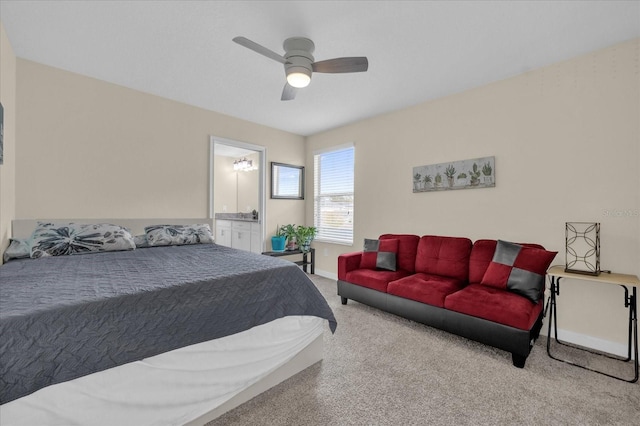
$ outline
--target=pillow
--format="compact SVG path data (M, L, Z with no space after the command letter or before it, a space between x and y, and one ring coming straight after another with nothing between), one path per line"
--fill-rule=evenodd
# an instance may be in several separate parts
M136 248L144 248L149 247L149 244L145 233L140 235L138 235L134 236L134 241Z
M537 303L543 293L546 271L557 253L535 248L527 247L513 243L499 240L493 258L484 275L481 284L508 290L521 295Z
M11 239L9 247L5 251L3 255L3 261L6 262L13 259L28 258L30 257L30 247L28 239Z
M360 267L364 269L381 269L393 271L397 271L396 262L396 257L398 250L398 239L385 239L381 240L365 239L364 242L364 252L362 253Z
M133 237L127 229L113 224L78 224L74 223L60 224L38 222L37 226L32 235L30 253L31 258L89 253L96 252L130 250L135 249Z
M193 225L156 225L145 227L146 236L149 246L185 245L190 244L194 244L213 243L213 236L209 224L195 224Z

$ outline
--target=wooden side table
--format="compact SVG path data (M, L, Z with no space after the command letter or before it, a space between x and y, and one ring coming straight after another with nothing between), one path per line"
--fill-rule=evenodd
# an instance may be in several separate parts
M596 276L565 272L563 266L553 266L547 272L550 278L551 282L549 305L549 320L547 340L547 352L549 357L591 371L621 380L633 383L637 381L639 377L638 342L637 313L637 286L640 286L640 281L637 276L631 275L604 272ZM557 326L557 309L556 300L560 293L560 282L561 278L568 278L622 286L624 290L624 306L629 309L628 338L628 353L625 359L612 355L604 355L610 358L626 362L633 360L634 364L635 375L633 379L627 379L596 370L553 356L550 349L552 321L554 325L554 336L557 343L574 348L576 347L558 339ZM583 348L576 348L585 351L592 352ZM632 359L632 348L634 352Z
M313 274L315 273L315 249L311 248L309 252L303 252L299 249L295 250L287 250L280 252L274 251L270 251L262 252L263 256L264 255L275 257L286 256L298 254L302 254L302 261L297 261L293 263L302 266L304 272L307 273L307 265L311 266L310 267L310 273ZM310 253L310 261L308 256Z

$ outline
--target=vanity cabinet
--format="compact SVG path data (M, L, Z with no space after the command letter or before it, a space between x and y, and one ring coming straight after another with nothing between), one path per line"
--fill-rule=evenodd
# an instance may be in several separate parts
M251 223L247 222L232 221L232 228L231 247L242 250L251 251Z
M216 233L215 242L220 245L231 247L232 245L232 238L231 221L227 220L216 220Z
M263 251L262 248L260 232L260 225L257 223L252 223L251 232L251 252L260 254Z
M229 220L216 220L216 243L222 245L242 250L250 251L256 253L262 253L260 230L260 224L256 222Z

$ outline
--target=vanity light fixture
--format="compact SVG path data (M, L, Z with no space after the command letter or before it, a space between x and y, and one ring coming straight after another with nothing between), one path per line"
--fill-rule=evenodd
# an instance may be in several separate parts
M243 158L239 160L235 160L233 164L233 170L236 171L247 171L254 170L252 162L252 160L248 160L245 158Z

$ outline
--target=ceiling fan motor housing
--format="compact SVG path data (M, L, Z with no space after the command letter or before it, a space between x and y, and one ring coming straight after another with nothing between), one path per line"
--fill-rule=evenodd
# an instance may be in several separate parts
M306 75L311 79L312 69L312 65L314 61L314 58L312 54L315 48L314 43L310 40L306 38L295 37L285 40L283 46L286 53L284 56L287 61L285 64L285 72L287 76L292 73L301 73Z

